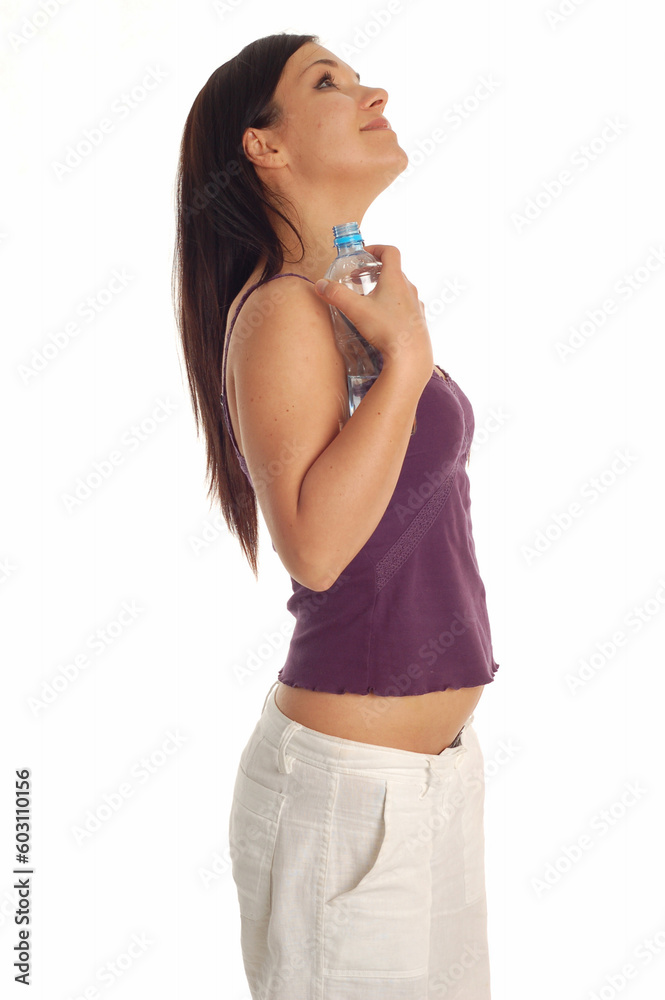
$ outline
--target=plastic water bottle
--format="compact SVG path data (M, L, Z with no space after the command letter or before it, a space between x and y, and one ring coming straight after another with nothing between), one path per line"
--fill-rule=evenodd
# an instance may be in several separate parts
M347 373L348 413L350 417L383 368L383 359L380 351L360 333L354 325L337 307L329 305L336 343L344 359ZM357 221L338 226L333 226L334 244L337 250L337 256L325 274L326 279L340 282L358 294L365 295L370 294L376 286L383 264L365 249ZM416 422L415 418L411 433L415 433Z

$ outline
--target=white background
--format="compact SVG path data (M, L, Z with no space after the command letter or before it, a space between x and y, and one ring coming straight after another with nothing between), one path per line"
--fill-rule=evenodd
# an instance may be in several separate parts
M227 822L237 763L287 651L274 637L291 618L284 606L292 590L262 521L259 583L206 495L203 440L196 437L170 298L174 179L180 135L193 99L215 68L257 37L279 31L318 33L322 44L390 94L386 112L412 165L370 208L361 227L366 242L395 244L429 314L435 361L453 375L475 406L476 440L470 466L474 533L499 669L473 720L486 758L486 855L493 1000L661 996L665 975L662 749L664 542L663 531L663 277L665 254L662 33L656 3L605 1L559 2L392 2L347 4L236 0L232 3L74 0L40 4L3 1L0 28L3 155L0 256L3 280L2 449L2 780L0 784L0 972L5 997L25 995L14 985L14 771L32 769L32 995L57 1000L87 996L250 999L241 962L237 901L229 867ZM59 178L55 165L109 114L115 129ZM66 498L116 449L124 461L72 508ZM115 269L127 284L86 323L77 310L89 296L101 303ZM123 117L110 111L152 70L159 82ZM456 277L465 291L442 310L441 291ZM54 351L54 339L74 320L80 333ZM563 358L558 347L586 322L576 348ZM555 526L574 502L580 510L565 530ZM566 168L572 182L553 195L555 179ZM474 97L481 79L492 77L493 93ZM98 629L107 636L99 654L88 643ZM454 125L453 105L463 105L464 123ZM585 834L588 848L566 861Z

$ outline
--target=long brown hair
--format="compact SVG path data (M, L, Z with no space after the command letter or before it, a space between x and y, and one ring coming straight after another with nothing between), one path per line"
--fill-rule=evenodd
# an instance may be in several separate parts
M237 538L254 574L258 578L258 527L256 495L241 468L225 422L220 399L225 330L230 305L262 256L266 257L261 283L279 273L284 265L283 248L269 220L267 208L275 212L291 227L304 251L301 235L267 195L243 149L242 136L247 128L272 128L280 122L282 111L274 100L274 93L288 58L306 42L319 42L318 36L278 33L255 40L214 71L196 97L185 122L178 158L175 196L176 228L172 276L173 304L182 345L197 434L203 426L207 459L208 498L219 503L227 526Z

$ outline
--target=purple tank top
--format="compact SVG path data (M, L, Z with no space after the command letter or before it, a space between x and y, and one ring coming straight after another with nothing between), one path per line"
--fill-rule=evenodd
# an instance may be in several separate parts
M293 593L286 605L296 622L283 667L278 671L278 680L290 686L336 693L374 694L385 696L416 695L452 688L473 687L491 682L499 666L494 660L485 591L476 557L470 512L470 485L465 466L475 427L471 403L451 377L433 372L419 399L416 413L417 427L409 442L398 481L383 517L368 540L327 591L313 591L291 578ZM222 386L225 390L227 350L235 321L246 299L260 282L247 289L236 310L224 346ZM224 390L221 398L229 433L243 470L251 484L248 468L237 447Z

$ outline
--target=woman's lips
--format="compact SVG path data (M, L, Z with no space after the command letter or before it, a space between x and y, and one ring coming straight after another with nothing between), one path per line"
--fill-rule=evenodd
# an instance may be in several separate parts
M381 117L371 121L365 126L360 131L381 130L392 130L389 123L386 118Z

